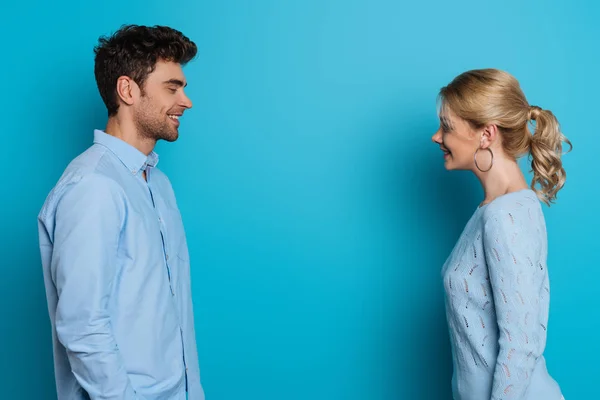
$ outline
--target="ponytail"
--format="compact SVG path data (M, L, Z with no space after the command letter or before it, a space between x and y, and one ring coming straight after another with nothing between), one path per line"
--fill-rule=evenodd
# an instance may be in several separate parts
M558 192L564 185L566 178L566 173L563 167L561 158L562 154L562 141L569 145L571 152L572 148L571 142L562 134L558 121L552 112L548 110L544 110L537 106L530 106L529 113L529 120L535 121L535 129L533 135L530 140L530 150L532 171L534 175L531 184L531 189L535 191L540 199L548 205L555 200ZM537 184L540 188L535 188Z

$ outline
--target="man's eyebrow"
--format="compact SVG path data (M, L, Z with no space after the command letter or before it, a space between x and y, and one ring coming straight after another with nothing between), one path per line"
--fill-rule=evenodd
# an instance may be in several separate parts
M171 79L164 82L162 83L169 85L176 85L180 87L186 87L187 85L187 83L185 83L182 81L178 79Z

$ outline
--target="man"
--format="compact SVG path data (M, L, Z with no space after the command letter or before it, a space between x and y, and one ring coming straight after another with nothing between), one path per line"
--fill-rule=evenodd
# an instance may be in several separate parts
M94 130L94 144L71 162L47 198L38 217L40 246L53 339L56 383L59 400L84 399L120 400L141 399L148 400L205 399L201 384L195 338L187 243L181 218L170 182L164 173L157 169L158 156L153 150L158 140L174 141L178 138L179 118L193 105L183 91L187 83L181 68L196 56L197 46L178 31L165 27L125 26L111 37L101 39L95 50L95 75L99 91L108 111L108 121L104 131Z

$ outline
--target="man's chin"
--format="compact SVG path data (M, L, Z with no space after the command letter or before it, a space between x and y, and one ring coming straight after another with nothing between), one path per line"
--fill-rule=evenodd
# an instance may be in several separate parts
M179 138L179 134L176 130L176 132L170 132L167 134L165 134L161 135L159 139L164 140L168 142L174 142Z

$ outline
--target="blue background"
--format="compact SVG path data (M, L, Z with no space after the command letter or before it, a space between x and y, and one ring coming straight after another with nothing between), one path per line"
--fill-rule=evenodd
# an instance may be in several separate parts
M591 1L428 1L410 2L364 0L244 1L107 1L81 4L73 0L48 3L25 1L1 7L3 97L1 174L1 317L0 397L4 399L55 399L50 332L37 241L36 216L46 196L68 162L92 143L92 129L105 127L105 110L94 84L92 49L99 35L111 33L124 23L167 24L183 31L199 45L199 57L185 69L194 106L184 117L177 143L159 143L160 166L172 179L189 237L200 364L208 400L385 399L450 399L451 360L443 304L440 268L482 195L476 179L467 173L444 171L441 151L429 141L437 126L435 99L439 88L468 68L494 67L508 70L519 79L531 103L553 110L575 149L564 158L568 179L556 206L545 208L549 233L552 298L547 352L548 366L569 400L597 398L600 314L597 298L599 277L597 148L600 81L598 6Z

